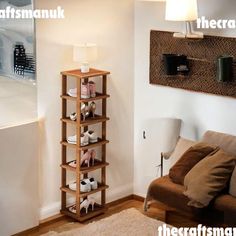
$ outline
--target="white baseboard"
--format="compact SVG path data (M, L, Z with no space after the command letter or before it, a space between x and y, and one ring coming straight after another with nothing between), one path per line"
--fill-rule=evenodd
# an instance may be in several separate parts
M109 189L108 193L107 194L107 202L111 202L133 194L133 184L129 184L113 189L114 188ZM39 212L40 220L42 220L54 216L60 213L61 206L61 202L59 201L57 201L40 209L40 214ZM76 199L72 197L67 200L67 204L70 205L74 204L75 200Z
M55 202L51 204L40 209L39 218L41 220L43 220L56 215L60 213L61 206L61 202L59 201L57 202ZM75 201L74 198L69 198L67 202L70 205L72 205L74 202Z

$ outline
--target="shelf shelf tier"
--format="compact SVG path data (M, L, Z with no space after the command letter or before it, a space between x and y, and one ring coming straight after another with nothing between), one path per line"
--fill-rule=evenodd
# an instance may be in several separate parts
M90 73L83 73L79 70L65 71L61 72L62 78L62 120L61 118L62 123L61 136L62 136L61 149L62 162L61 166L62 174L61 181L62 185L61 190L61 213L69 216L79 221L83 221L102 213L104 213L106 209L106 190L108 187L106 184L106 167L109 165L106 161L106 145L109 141L106 138L106 123L109 119L107 116L107 103L106 99L110 97L107 93L107 77L110 73L108 72L94 69L90 69ZM97 124L101 122L102 128L102 137L96 143L81 147L79 138L77 138L77 144L70 144L65 141L67 138L67 125L70 124L76 125L76 135L80 138L81 130L87 131L89 125ZM92 166L88 168L78 165L74 168L68 165L67 156L67 148L75 148L76 152L76 159L77 163L80 163L81 157L81 151L85 151L91 148L98 147L96 146L101 146L102 152L100 163L92 167ZM86 103L99 100L102 100L102 112L101 116L96 116L93 118L89 118L85 121L81 120L81 116L79 115L78 116L76 121L71 121L67 116L67 102L72 101L76 103L76 112L81 115L80 107L82 102ZM101 93L97 93L95 98L84 99L80 98L81 90L81 79L88 83L88 79L93 77L102 78L102 89ZM80 179L82 174L86 178L89 172L100 169L101 171L101 180L99 188L89 193L80 193ZM97 192L101 192L101 204L96 207L95 211L91 211L87 214L80 210L80 202L81 198L85 198L89 195ZM72 171L76 173L76 187L77 191L70 190L66 184L66 177L67 171ZM69 77L76 77L77 93L77 97L71 97L67 95L68 88L67 85ZM73 194L76 199L76 215L68 210L66 203L67 194Z

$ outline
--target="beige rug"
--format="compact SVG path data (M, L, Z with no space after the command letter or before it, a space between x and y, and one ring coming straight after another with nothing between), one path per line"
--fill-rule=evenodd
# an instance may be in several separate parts
M157 236L157 228L163 224L163 222L150 218L144 215L137 210L133 208L126 210L119 213L113 215L109 217L96 222L94 222L80 228L65 232L59 233L54 232L50 232L43 235L46 236L103 236Z

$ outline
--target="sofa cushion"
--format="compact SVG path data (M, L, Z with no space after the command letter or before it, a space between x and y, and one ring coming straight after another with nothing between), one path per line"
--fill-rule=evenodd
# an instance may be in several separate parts
M214 145L218 146L226 152L233 155L236 155L236 136L231 135L217 132L213 131L207 131L204 135L201 141L204 142Z
M235 198L228 194L223 194L221 195L216 198L215 199L213 203L213 207L218 210L220 211L232 213L236 213L236 198Z
M188 205L193 206L199 208L206 207L214 197L218 195L221 191L227 187L227 185L235 166L236 158L235 156L228 154L222 150L219 151L212 155L205 158L193 167L191 171L187 174L184 180L184 185L186 188L184 195L190 199Z
M148 191L148 196L169 206L175 208L188 212L192 212L197 210L193 208L188 206L187 204L190 200L183 194L184 190L184 186L173 183L169 177L170 176L164 176L153 181L150 185Z
M209 155L217 150L217 146L212 146L208 144L204 143L198 143L192 146L186 151L184 153L177 162L170 170L169 172L169 176L174 183L183 185L184 183L184 179L187 173L200 161L208 155Z
M192 146L195 144L196 144L196 142L191 140L180 137L173 152L172 153L169 158L173 164L174 163L177 162L184 153L186 151Z
M236 168L235 168L231 177L229 190L229 194L235 197L236 197Z

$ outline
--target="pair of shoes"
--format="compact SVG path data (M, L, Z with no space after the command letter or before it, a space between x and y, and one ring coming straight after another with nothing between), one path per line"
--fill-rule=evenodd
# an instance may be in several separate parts
M74 89L69 89L67 93L69 96L73 97L77 97L77 88L72 88Z
M95 203L96 203L94 198L89 196L88 197L88 198L81 202L80 207L80 212L84 207L87 215L89 207L91 204L92 210L93 211L94 211L94 207Z
M91 177L92 178L89 178L81 180L80 185L80 191L83 192L91 192L89 191L94 190L98 188L98 184L96 180L95 179Z
M95 117L96 105L96 103L94 102L92 102L88 105L84 103L81 103L81 113L83 121L90 116ZM74 112L70 114L70 120L75 121L77 120L77 114L78 113Z
M91 130L92 131L88 131L82 134L81 135L81 146L85 146L89 144L90 143L94 143L98 142L98 136L96 132Z
M83 119L84 120L92 114L92 117L95 117L96 105L96 103L94 102L92 102L88 105L84 104L86 103L81 103L81 112Z
M93 178L87 178L80 181L80 191L83 192L91 192L89 191L94 190L98 188L98 184L96 180ZM76 191L77 187L76 189L76 182L72 182L74 183L69 184L69 189L74 190L72 191Z
M96 97L96 84L92 81L87 82L89 83L83 82L81 85L81 98L86 99Z
M82 157L81 156L81 161L80 165L82 166L83 164L87 164L88 167L90 167L90 162L92 159L92 165L93 167L95 160L96 156L96 152L93 148L92 150L90 150L84 153Z
M81 146L85 146L89 144L90 143L96 143L98 141L98 137L96 133L97 132L92 131L88 131L80 135ZM67 142L70 144L77 144L77 135L75 135L67 137Z
M84 208L87 215L89 208L90 204L91 206L92 211L94 211L94 206L96 202L94 198L90 196L88 196L88 198L84 200L80 203L80 211ZM74 205L70 207L69 208L68 210L73 213L76 214L76 205Z

